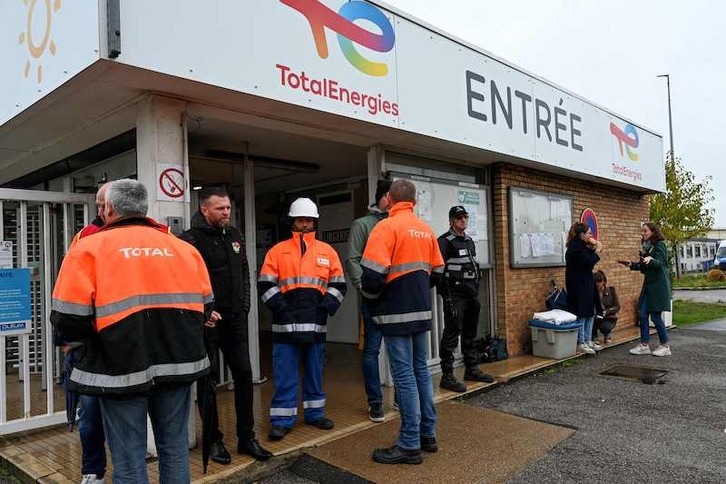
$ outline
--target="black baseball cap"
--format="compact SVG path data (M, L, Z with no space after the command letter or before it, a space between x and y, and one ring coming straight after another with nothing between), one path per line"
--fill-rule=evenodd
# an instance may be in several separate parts
M468 215L468 213L464 207L460 205L456 205L458 206L453 206L449 211L449 218L452 219L456 218L462 215Z

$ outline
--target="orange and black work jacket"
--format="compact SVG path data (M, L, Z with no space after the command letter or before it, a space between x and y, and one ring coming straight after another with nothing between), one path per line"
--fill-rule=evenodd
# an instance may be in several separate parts
M199 252L186 242L169 235L164 226L145 218L127 218L108 224L93 236L80 239L71 248L63 261L52 296L51 322L63 340L85 342L78 350L78 359L70 377L72 390L88 394L131 394L146 391L156 384L169 383L190 383L209 372L209 363L203 343L203 323L212 310L213 297L208 272Z
M333 316L342 303L347 288L341 263L337 253L329 244L315 239L315 232L304 233L294 232L292 238L281 242L272 247L265 257L258 281L258 288L262 300L273 313L273 342L282 343L301 343L324 342L326 337L328 315Z
M443 272L444 263L435 235L429 225L414 215L412 202L398 202L391 208L388 218L378 223L372 230L361 260L363 270L362 283L362 295L368 298L371 311L372 319L384 336L401 336L430 330L432 315L431 287L438 282Z

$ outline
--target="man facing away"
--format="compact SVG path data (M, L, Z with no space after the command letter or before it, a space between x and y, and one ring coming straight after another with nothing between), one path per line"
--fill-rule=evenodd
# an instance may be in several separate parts
M457 392L466 392L467 386L457 380L453 374L454 352L462 335L462 349L466 369L464 375L464 380L493 383L493 377L482 372L478 367L478 354L474 345L481 306L478 299L479 281L479 267L475 260L476 254L474 241L465 233L468 226L468 213L462 205L456 205L449 210L450 230L438 238L438 243L445 262L444 275L438 285L439 293L443 296L445 325L440 345L442 376L439 387Z
M436 440L436 414L434 405L432 380L427 365L427 333L431 328L432 309L431 288L441 275L444 263L433 231L427 224L414 215L413 210L416 200L416 187L409 180L397 180L392 183L389 192L391 207L388 218L380 222L373 228L361 260L363 269L362 284L363 295L371 300L372 319L382 332L389 358L401 416L401 427L396 444L389 448L377 449L373 452L373 461L386 464L420 464L423 460L421 450L434 453L439 449Z
M254 430L253 399L253 378L249 354L248 331L248 315L250 307L250 277L244 239L239 230L230 225L231 205L228 193L222 188L208 188L200 192L200 207L191 219L191 228L183 233L180 237L194 246L200 252L208 270L215 298L215 310L205 329L205 336L213 371L207 378L216 379L218 349L222 350L225 362L231 370L234 383L234 393L238 453L250 455L258 460L267 460L272 454L259 445ZM223 443L223 435L219 428L216 395L206 395L209 386L201 381L197 388L198 402L211 401L213 434L210 457L213 461L227 465L231 458Z
M80 239L70 250L63 261L53 293L51 321L63 341L83 341L80 355L70 377L72 390L99 396L108 441L114 466L113 479L115 484L148 482L145 459L147 439L146 414L150 416L159 455L160 482L190 482L188 439L188 419L191 400L191 384L210 370L203 342L203 323L211 315L213 299L210 280L203 260L196 249L168 234L167 228L146 217L148 206L148 191L139 181L126 179L113 182L107 190L105 209L106 224L95 236Z
M382 340L382 334L372 320L369 305L366 298L361 299L361 310L364 326L364 340L362 364L365 389L367 398L369 419L374 422L381 422L385 421L378 359ZM389 207L388 191L392 182L388 180L379 180L375 195L375 201L369 208L369 213L355 220L350 227L348 243L348 257L346 261L350 283L361 293L361 279L363 272L360 263L361 258L371 231L378 222L386 218Z
M292 220L292 237L273 246L266 255L258 281L258 288L263 302L272 312L273 353L272 357L275 388L270 410L271 429L268 436L272 440L280 440L291 431L297 420L298 408L298 367L303 364L302 395L305 423L323 430L331 430L335 423L325 416L326 395L323 389L324 348L327 330L327 317L335 314L342 303L347 288L340 260L333 247L315 238L315 222L319 217L317 206L309 198L298 198L290 206L289 216Z
M82 484L104 484L106 467L105 436L102 415L98 397L93 395L79 395L78 425L82 451ZM95 199L97 210L97 215L91 223L78 232L71 243L71 247L82 238L100 231L105 223L104 215L106 193L110 185L110 181L99 187ZM67 360L74 361L78 356L78 342L61 342L60 346Z

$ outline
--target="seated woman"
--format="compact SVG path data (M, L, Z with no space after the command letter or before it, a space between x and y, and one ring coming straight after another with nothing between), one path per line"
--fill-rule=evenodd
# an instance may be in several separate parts
M596 341L598 331L604 335L604 344L612 342L612 338L611 333L616 324L618 318L617 314L620 308L618 297L614 288L607 285L607 278L603 271L600 270L594 273L594 278L602 309L597 311L593 327L592 340Z

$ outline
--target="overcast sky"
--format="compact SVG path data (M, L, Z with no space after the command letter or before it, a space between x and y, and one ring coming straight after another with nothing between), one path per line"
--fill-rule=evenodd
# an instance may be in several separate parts
M604 1L572 0L518 0L500 1L468 0L384 0L389 4L498 56L662 135L664 155L669 148L669 137L666 80L655 77L659 74L670 74L673 118L674 152L699 181L711 175L710 185L714 192L715 227L726 227L726 163L722 158L726 148L726 97L723 91L726 84L726 26L726 2L701 0L679 1L674 0Z

